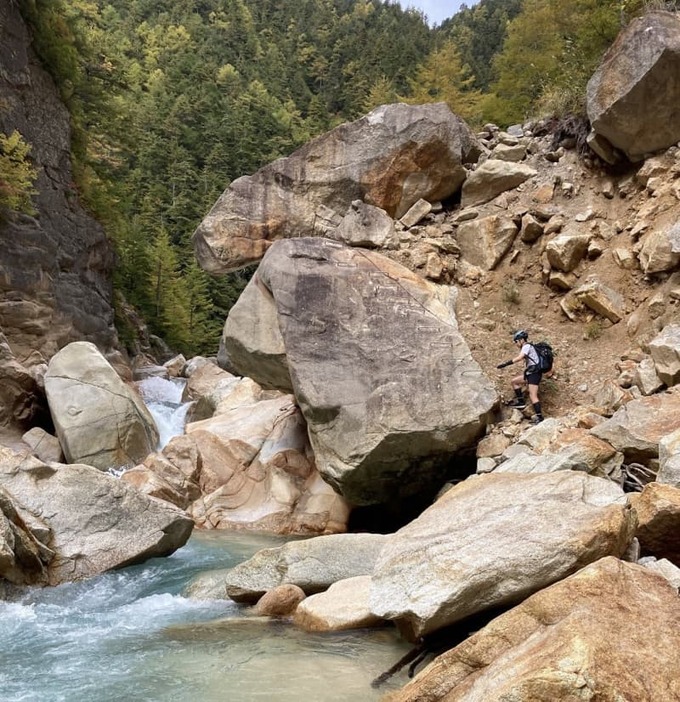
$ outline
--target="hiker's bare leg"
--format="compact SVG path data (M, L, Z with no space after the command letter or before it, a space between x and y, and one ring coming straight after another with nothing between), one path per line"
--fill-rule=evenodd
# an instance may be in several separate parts
M525 386L525 381L523 375L519 375L511 379L511 385L514 391L521 389Z
M528 392L531 403L539 403L538 394L538 385L528 384Z

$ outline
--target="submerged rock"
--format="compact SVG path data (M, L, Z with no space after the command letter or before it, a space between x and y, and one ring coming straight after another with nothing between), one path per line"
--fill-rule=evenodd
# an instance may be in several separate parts
M288 542L283 546L259 551L248 560L227 571L200 576L187 587L187 594L192 597L194 592L204 599L209 592L214 596L221 592L237 602L254 603L268 591L286 583L297 585L308 595L321 592L337 581L361 575L370 575L386 537L378 534L337 534L317 537L301 541Z
M358 576L336 582L325 592L312 595L300 603L295 611L293 621L295 625L307 631L313 632L326 631L336 631L372 627L387 624L370 611L369 598L371 576Z

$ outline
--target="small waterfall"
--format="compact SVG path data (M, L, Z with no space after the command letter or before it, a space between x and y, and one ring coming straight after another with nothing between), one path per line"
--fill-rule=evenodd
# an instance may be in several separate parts
M162 449L174 436L183 435L187 412L193 402L182 402L182 396L187 380L178 378L170 379L151 377L136 383L141 395L156 423L160 436L158 450Z

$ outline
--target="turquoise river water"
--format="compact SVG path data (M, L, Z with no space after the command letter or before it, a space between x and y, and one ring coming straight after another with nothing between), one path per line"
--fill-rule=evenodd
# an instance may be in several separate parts
M386 691L407 681L403 672L379 691L373 690L369 682L395 663L408 649L391 628L310 636L287 624L252 618L231 601L193 601L182 596L183 587L199 572L233 566L261 548L282 543L272 538L211 532L194 534L188 544L170 557L54 588L26 590L13 601L0 601L0 701L5 702L214 702L221 701L236 702L370 702L379 699Z

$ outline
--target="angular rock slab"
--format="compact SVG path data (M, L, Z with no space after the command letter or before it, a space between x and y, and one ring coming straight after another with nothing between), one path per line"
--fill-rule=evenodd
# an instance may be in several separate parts
M153 557L169 555L187 542L194 525L184 512L173 506L146 496L127 484L90 466L82 465L46 465L35 458L21 455L0 446L0 485L14 500L52 531L47 545L55 554L48 567L49 584L55 585L92 576L105 571L141 562Z
M680 381L680 325L676 324L669 324L663 328L662 332L649 343L649 350L655 365L656 371L660 379L669 387L674 385Z
M645 274L652 274L676 270L680 262L680 224L676 222L671 227L651 232L645 238L639 254L640 265Z
M483 218L461 223L458 228L456 235L456 240L460 248L462 256L467 262L486 270L493 270L500 262L511 247L518 232L517 226L511 217L507 216L492 215Z
M542 702L612 700L648 701L680 699L680 679L674 673L680 664L680 601L674 588L662 578L642 567L609 557L600 560L568 578L532 596L518 606L495 619L458 646L441 655L403 689L386 697L389 702Z
M659 441L668 434L680 429L680 388L675 387L666 392L637 400L630 401L615 412L613 416L590 430L593 435L604 440L623 453L627 462L646 462L659 456Z
M307 594L322 592L339 580L371 574L386 537L378 534L337 534L317 537L302 541L290 542L281 547L260 550L248 560L227 571L225 586L227 596L238 602L255 602L268 591L285 583L297 585Z
M73 342L64 348L51 359L45 378L45 390L58 437L68 463L86 463L104 471L112 467L133 466L140 462L157 447L159 436L154 421L140 397L126 385L94 345L88 342Z
M169 502L185 510L202 494L199 483L202 460L196 443L191 436L181 435L172 438L161 452L150 454L142 464L124 472L120 479L146 495Z
M656 481L663 484L668 484L676 488L680 487L680 429L679 429L661 438L659 442L659 469L656 477Z
M374 570L370 600L372 613L394 621L408 638L417 638L486 609L515 603L606 555L622 556L633 537L635 518L620 487L610 481L571 471L533 475L491 474L471 478L455 486L413 522L389 537Z
M193 235L195 253L200 266L212 273L225 273L260 260L272 241L283 238L324 234L335 227L332 223L326 224L328 209L343 218L354 200L362 200L386 211L391 217L399 218L420 198L433 202L447 198L460 188L467 175L463 164L475 162L481 147L465 122L453 114L444 103L416 106L397 104L381 106L359 120L342 125L308 143L290 156L271 163L253 175L236 179L222 195Z
M623 298L620 293L597 280L593 280L573 290L572 295L583 305L606 318L614 324L618 323L625 316L625 303Z
M337 631L377 626L386 623L371 612L369 606L371 576L359 576L335 582L327 591L310 596L301 602L295 611L293 618L293 623L304 630L313 632L326 631Z
M442 468L457 451L470 446L483 431L498 394L473 358L457 327L451 289L430 284L381 254L350 248L324 238L302 238L276 242L269 250L248 288L263 290L259 303L250 305L248 293L234 305L226 325L226 348L239 373L265 384L277 375L256 348L251 354L242 353L261 333L260 313L266 299L272 307L264 316L271 321L275 308L278 322L270 334L280 334L285 360L296 399L307 422L318 469L326 481L352 503L364 505L402 498L431 487L433 482L441 482ZM240 324L230 324L233 316Z
M586 100L587 114L595 133L628 155L631 160L640 160L644 154L667 148L680 140L680 19L676 14L668 12L651 12L633 20L622 31L605 55L601 64L588 83Z
M0 582L4 579L16 585L44 585L48 581L47 566L55 554L40 541L23 518L26 514L22 515L10 495L0 487ZM42 539L49 535L49 530L38 529L38 534Z
M462 188L461 207L471 207L482 204L491 200L503 192L516 188L530 178L536 175L537 171L524 164L513 163L495 159L489 159L482 164L474 171L470 173Z
M585 255L587 251L589 240L589 235L572 232L562 232L548 242L546 249L547 258L552 268L568 273L574 270Z

